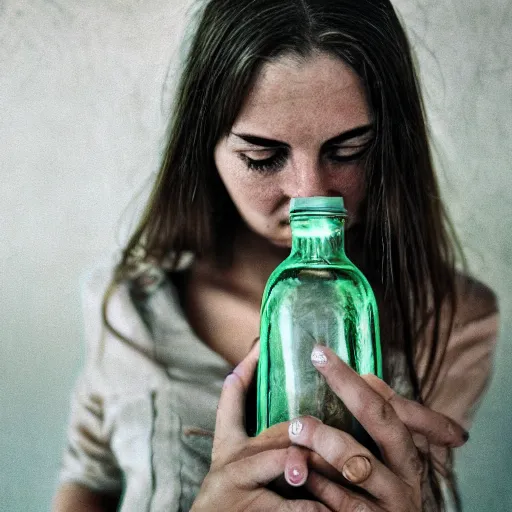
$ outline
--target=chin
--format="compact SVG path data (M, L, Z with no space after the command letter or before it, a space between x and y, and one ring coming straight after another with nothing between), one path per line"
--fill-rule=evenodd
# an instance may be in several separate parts
M282 249L291 249L292 243L291 231L289 229L284 233L280 233L273 236L268 234L265 237L270 244L275 247Z
M291 239L287 239L285 240L271 240L271 243L277 247L285 249L291 249L291 244L292 246Z

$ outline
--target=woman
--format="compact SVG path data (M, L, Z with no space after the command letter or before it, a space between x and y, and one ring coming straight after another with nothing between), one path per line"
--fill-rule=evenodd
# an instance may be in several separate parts
M464 444L473 411L488 381L497 326L496 300L490 289L455 271L456 245L441 202L432 165L422 103L408 43L391 4L383 0L210 0L204 8L178 90L166 154L147 208L114 273L103 302L103 326L90 330L89 362L75 393L69 438L55 510L198 510L346 510L397 511L442 510L444 500L439 483L455 491L450 449ZM381 462L347 435L308 417L275 426L254 439L246 436L243 404L249 412L255 405L246 397L258 356L259 308L267 276L289 253L290 237L287 210L291 197L343 195L348 212L347 254L368 277L379 302L385 374L384 380L356 375L327 349L313 357L318 370L375 439L383 455ZM91 314L105 287L99 275L90 282ZM308 500L295 501L289 486L305 487ZM270 484L283 474L288 486Z

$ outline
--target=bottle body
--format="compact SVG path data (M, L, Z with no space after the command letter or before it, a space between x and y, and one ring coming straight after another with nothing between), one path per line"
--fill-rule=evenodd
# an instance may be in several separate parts
M365 435L360 426L312 364L310 358L313 347L318 344L327 346L359 374L372 373L381 377L381 357L377 308L375 298L368 281L343 253L343 220L332 215L324 218L316 214L312 220L307 215L302 217L296 231L302 235L291 255L279 265L269 278L264 294L261 313L260 348L257 389L257 433L274 424L303 415L313 415L327 424L351 433L362 440Z

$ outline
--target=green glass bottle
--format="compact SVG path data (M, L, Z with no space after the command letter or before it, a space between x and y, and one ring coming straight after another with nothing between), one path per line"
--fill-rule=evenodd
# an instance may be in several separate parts
M346 256L344 248L344 225L346 213L342 197L310 197L292 199L290 207L290 220L292 235L292 247L290 255L273 271L266 285L261 307L260 354L257 382L257 433L274 424L303 415L313 415L327 424L348 432L368 446L372 442L362 428L327 385L324 379L311 363L310 356L315 343L326 345L360 374L371 373L381 377L382 369L377 305L373 292L366 278Z

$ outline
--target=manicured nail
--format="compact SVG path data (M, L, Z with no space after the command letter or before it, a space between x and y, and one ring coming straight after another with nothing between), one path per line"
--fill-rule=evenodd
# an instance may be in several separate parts
M287 473L287 480L290 485L298 487L304 484L307 478L308 477L299 470L299 469L294 467L289 471Z
M469 432L464 429L459 428L456 430L453 424L450 421L448 424L448 434L452 440L451 445L454 447L460 447L468 441L469 437ZM462 433L460 432L462 429Z
M364 482L370 475L372 470L371 464L368 458L361 456L353 456L345 463L342 469L342 473L345 478L352 483L357 484Z
M301 421L299 419L295 419L290 423L289 428L289 435L292 436L297 436L301 433L303 429L303 425Z
M311 360L314 365L322 366L326 364L327 364L327 358L324 352L324 351L317 347L315 347L312 352L311 355Z
M239 379L239 377L237 373L236 374L236 369L235 367L232 371L227 374L224 380L224 385L233 383L234 381Z

